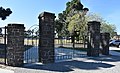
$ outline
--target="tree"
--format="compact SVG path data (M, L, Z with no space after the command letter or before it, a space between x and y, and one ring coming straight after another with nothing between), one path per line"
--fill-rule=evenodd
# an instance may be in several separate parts
M55 31L57 32L58 36L58 37L62 35L61 33L63 26L63 25L57 18L55 21Z
M99 21L101 24L101 28L100 32L102 33L106 32L110 33L110 37L112 38L115 34L116 28L114 24L111 24L105 20L99 15L94 13L89 13L86 17L87 22L90 21Z
M69 24L68 25L68 29L70 33L73 33L73 31L78 31L76 32L81 33L82 31L82 33L86 30L86 26L87 22L86 24L87 21L86 21L84 16L86 16L81 13L83 12L79 12L77 13L70 18L68 20Z
M71 2L67 2L66 4L66 8L63 12L58 14L58 18L57 23L59 20L60 25L61 25L63 26L59 28L62 28L60 34L61 32L64 36L68 36L69 34L68 26L69 22L69 18L70 18L76 14L76 12L78 12L83 9L83 5L81 4L80 0L72 0ZM57 28L57 27L56 26L56 28Z
M5 20L7 16L9 16L12 12L10 8L5 9L2 7L0 7L0 18L3 20Z
M101 33L107 32L110 33L110 37L113 38L113 37L116 33L114 32L116 32L116 28L114 24L106 23L105 23L101 25Z

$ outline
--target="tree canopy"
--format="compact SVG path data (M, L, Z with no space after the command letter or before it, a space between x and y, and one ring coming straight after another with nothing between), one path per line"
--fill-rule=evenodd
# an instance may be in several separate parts
M101 24L101 26L100 30L101 28L100 32L102 33L106 33L104 32L110 33L110 37L112 38L115 34L116 30L116 26L113 24L111 24L108 22L98 14L94 13L89 13L86 17L87 21L99 21Z
M74 19L77 15L78 19L80 18L80 16L78 16L78 14L76 15L76 13L79 13L83 9L83 5L81 4L80 0L72 0L71 2L68 2L66 3L66 9L61 13L58 14L58 20L56 20L56 23L58 23L58 24L56 24L58 26L60 24L60 30L58 29L59 31L57 31L58 33L62 33L63 35L69 35L69 32L71 32L71 28L70 28L72 26L72 24L75 25L73 23L76 23L76 22L74 22ZM70 21L73 21L73 22L70 22ZM73 27L72 30L73 30ZM75 15L75 16L74 15ZM58 22L59 22L59 23ZM70 26L70 27L69 26ZM57 28L57 27L56 28Z
M63 12L58 14L58 19L56 21L56 27L55 25L56 31L57 33L62 36L62 35L66 36L70 36L70 34L73 34L73 31L77 31L77 35L81 36L85 34L87 31L87 23L90 21L99 21L101 24L101 31L99 32L106 32L110 33L111 37L115 36L114 35L115 30L116 32L116 28L114 24L111 24L109 23L105 20L99 15L95 13L90 13L86 15L86 16L82 14L83 6L80 1L81 0L72 0L71 2L67 2L66 4L66 8ZM80 34L81 33L83 34Z

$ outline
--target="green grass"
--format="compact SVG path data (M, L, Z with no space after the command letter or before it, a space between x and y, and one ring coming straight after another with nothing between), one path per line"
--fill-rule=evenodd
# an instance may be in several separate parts
M67 47L58 47L60 48L71 49L82 51L87 51L87 48L79 48Z

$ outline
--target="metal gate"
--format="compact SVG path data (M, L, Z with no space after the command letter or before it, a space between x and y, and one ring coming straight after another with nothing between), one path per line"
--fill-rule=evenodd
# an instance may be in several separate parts
M86 43L88 42L79 39L78 41L75 37L75 39L73 44L72 39L71 37L62 37L60 38L55 38L54 42L55 40L55 61L57 62L61 61L68 60L78 57L86 57L87 55L87 44Z
M38 25L34 25L32 26L26 31L25 32L24 47L25 45L24 58L24 63L33 63L38 62L38 49L39 39L38 35L39 37L39 30L38 32L39 28Z
M86 42L87 43L86 41L84 45L84 41L79 39L80 40L75 39L75 41L73 45L72 38L70 37L62 37L60 38L55 38L54 41L54 48L55 46L54 50L54 54L55 62L59 62L60 61L72 59L78 57L86 57L87 55L87 53L86 46L87 48L86 44L87 46ZM25 31L25 37L24 41L25 45L24 58L24 63L34 63L39 62L39 55L38 51L39 39L39 29L38 25L34 25L30 27L29 30Z
M6 40L7 42L7 34L6 30L7 32L7 27L6 26L4 27L0 27L0 64L5 64L6 65L7 60L6 55L7 57L7 47L6 49L7 45L6 47L7 43Z

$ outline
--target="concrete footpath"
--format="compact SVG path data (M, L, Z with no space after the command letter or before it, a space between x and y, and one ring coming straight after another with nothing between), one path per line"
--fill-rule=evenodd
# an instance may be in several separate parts
M29 64L27 64L23 67L11 67L7 66L3 68L0 68L0 73L120 73L120 52L116 52L112 50L118 49L119 51L120 47L119 49L117 48L110 48L110 54L112 54L108 56L100 55L100 57L85 57L75 58L71 60L63 61L65 62L60 62L52 64L48 64L44 65L39 63Z
M14 73L14 71L5 69L1 69L0 67L0 73Z

